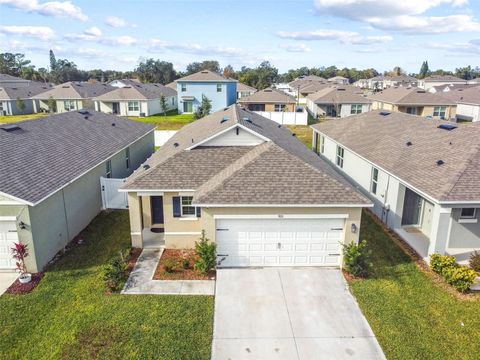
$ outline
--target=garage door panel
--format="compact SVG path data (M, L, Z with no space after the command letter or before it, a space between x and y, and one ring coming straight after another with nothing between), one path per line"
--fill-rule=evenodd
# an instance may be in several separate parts
M10 250L13 246L14 242L18 242L18 235L15 222L11 221L0 221L0 269L11 269L15 268L15 261L11 255L11 250Z

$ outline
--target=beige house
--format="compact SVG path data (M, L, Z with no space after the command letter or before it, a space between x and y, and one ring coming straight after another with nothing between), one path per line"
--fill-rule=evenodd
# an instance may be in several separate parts
M310 114L314 117L328 116L329 117L344 117L370 111L372 101L365 96L364 97L363 91L354 86L350 86L330 86L307 96L307 108Z
M35 105L38 105L38 101L31 98L33 96L43 92L51 88L51 86L47 84L30 81L26 83L20 83L19 81L20 86L16 85L3 85L0 81L0 115L17 115L30 114L35 111ZM19 108L19 100L23 103L24 109ZM34 105L35 101L37 104Z
M34 112L52 112L54 109L49 109L49 102L51 98L55 101L55 112L60 113L83 109L95 110L93 99L96 97L116 89L116 88L110 85L102 83L78 82L68 82L56 86L49 90L41 93L32 97L32 100L36 100Z
M293 96L287 94L280 90L270 88L266 88L268 89L261 90L249 96L238 99L238 103L246 107L251 111L272 112L295 112L296 100Z
M419 87L425 90L430 90L433 86L452 85L458 85L467 84L467 80L459 78L455 76L451 75L432 75L418 81L418 87Z
M128 84L117 88L100 96L93 98L96 110L102 112L125 116L148 116L161 113L162 111L160 99L163 95L166 103L166 111L177 109L177 95L176 91L161 84L145 84L132 81Z
M258 90L248 85L244 84L240 82L237 82L237 99L243 98L253 94Z
M370 206L370 202L356 191L328 165L292 135L290 131L274 122L235 104L184 127L128 179L120 191L128 192L132 245L138 247L192 248L204 229L207 238L216 243L219 266L341 266L341 244L358 241L362 208Z
M402 112L410 114L417 115L424 117L430 117L442 119L448 119L455 118L456 112L456 103L453 101L439 94L434 94L420 88L396 87L391 87L369 96L369 99L372 100L372 110L378 109L395 112Z

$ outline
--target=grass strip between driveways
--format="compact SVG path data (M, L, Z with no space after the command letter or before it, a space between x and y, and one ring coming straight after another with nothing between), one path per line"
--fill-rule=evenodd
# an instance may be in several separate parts
M84 237L85 243L74 248L48 270L38 287L29 295L4 295L0 297L0 359L90 359L94 358L111 359L145 359L149 358L168 359L210 359L213 322L213 297L199 296L105 295L102 277L102 266L118 251L130 245L128 211L116 211L109 213L101 213L88 227Z
M379 224L374 221L370 213L363 212L360 239L366 239L372 252L373 273L370 279L351 282L351 289L379 341L388 359L478 359L480 352L480 295L462 296L455 296L452 291L447 290L445 285L436 283L435 276L419 268L415 263L390 237Z
M169 111L166 116L158 114L146 117L129 117L129 119L142 122L149 123L153 124L157 126L157 130L178 130L184 126L194 121L193 114L179 114L175 111Z
M5 124L14 123L26 120L32 120L49 115L45 113L34 113L36 114L16 115L1 115L0 118L0 124Z

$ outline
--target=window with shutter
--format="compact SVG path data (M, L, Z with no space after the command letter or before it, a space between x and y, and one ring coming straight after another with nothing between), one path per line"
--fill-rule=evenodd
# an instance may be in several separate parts
M174 197L172 198L173 206L173 217L181 217L181 206L180 197Z

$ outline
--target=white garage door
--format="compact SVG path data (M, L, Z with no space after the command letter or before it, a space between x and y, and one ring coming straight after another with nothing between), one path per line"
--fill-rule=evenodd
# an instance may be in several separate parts
M219 266L224 267L272 266L340 266L341 244L343 240L345 219L216 219L216 236L218 260L224 259Z
M0 270L9 270L15 268L15 260L12 258L10 249L13 247L13 243L18 241L18 236L15 221L4 221L0 220Z

